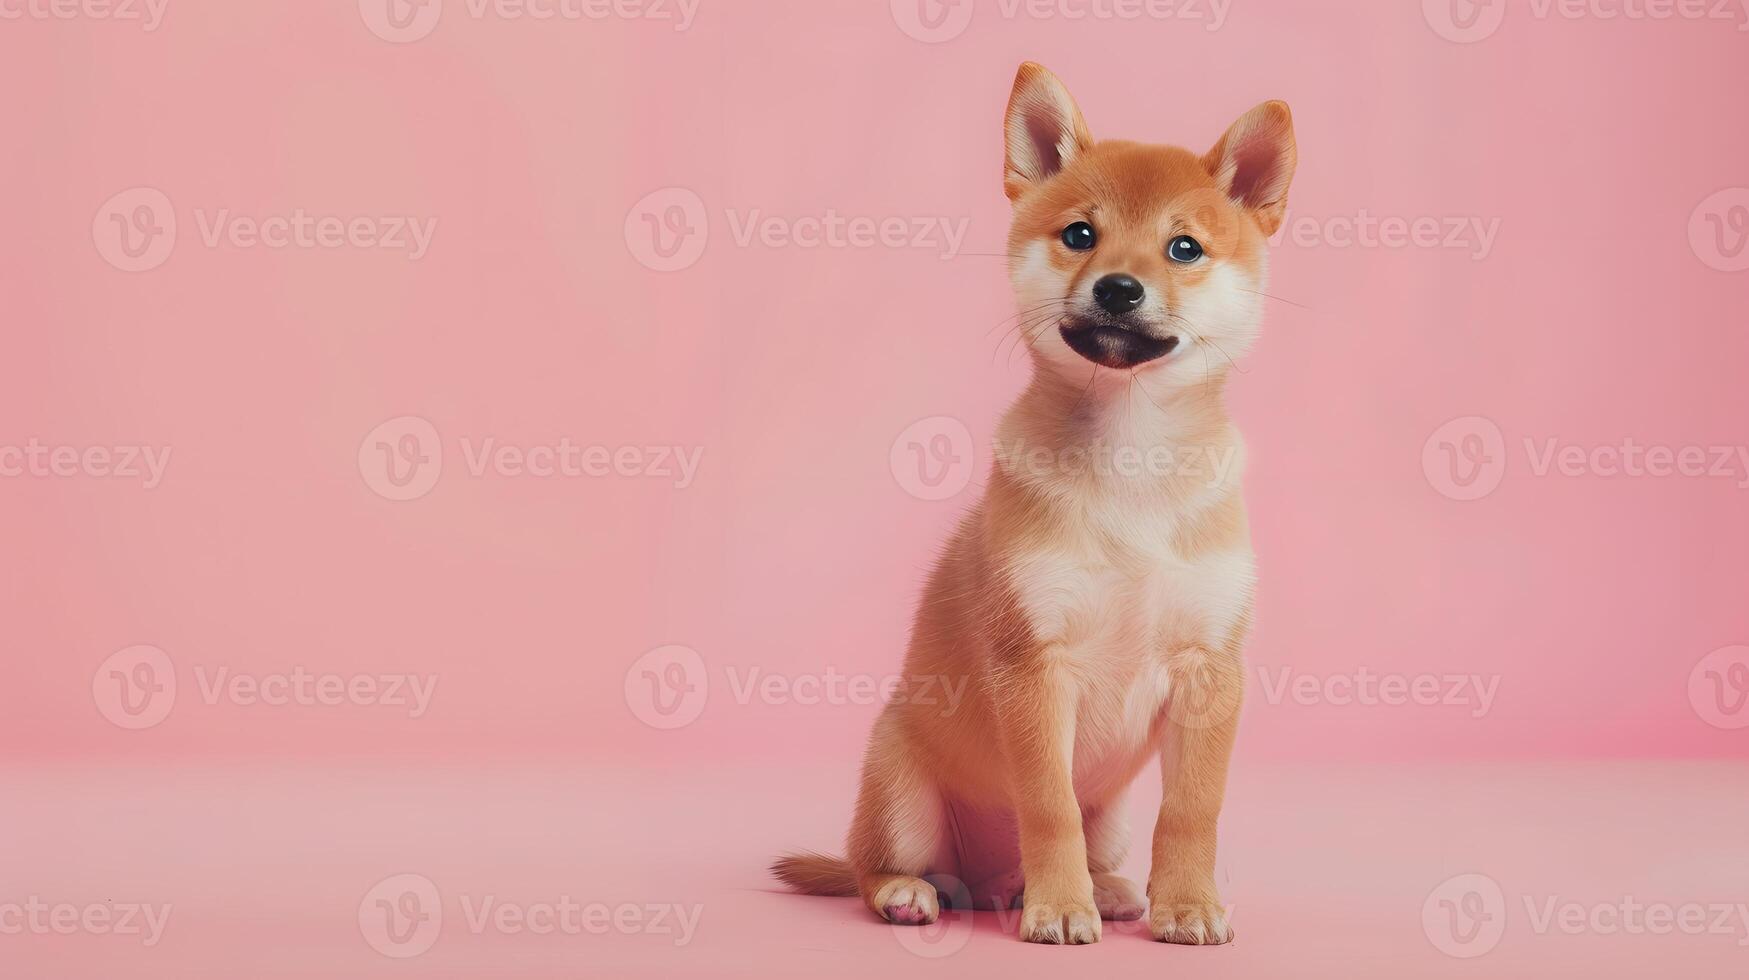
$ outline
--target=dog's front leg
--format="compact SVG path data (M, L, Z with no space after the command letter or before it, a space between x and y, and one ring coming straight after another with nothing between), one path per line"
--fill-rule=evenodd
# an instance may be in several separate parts
M1171 680L1168 720L1162 752L1163 799L1153 839L1152 864L1148 887L1151 932L1156 940L1181 944L1219 944L1231 941L1233 932L1214 881L1217 827L1244 690L1243 662L1237 650L1214 652L1199 647L1172 653L1167 661Z
M998 709L1004 750L1018 823L1025 900L1019 936L1029 942L1060 944L1091 944L1101 938L1101 918L1095 903L1080 809L1074 789L1072 771L1078 690L1065 650L1047 647L1005 675Z

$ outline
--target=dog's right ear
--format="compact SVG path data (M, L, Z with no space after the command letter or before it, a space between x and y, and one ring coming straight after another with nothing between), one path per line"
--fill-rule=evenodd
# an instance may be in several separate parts
M1061 81L1041 65L1027 61L1018 71L1006 112L1006 164L1004 188L1011 202L1056 174L1078 154L1091 147L1093 140L1078 107Z

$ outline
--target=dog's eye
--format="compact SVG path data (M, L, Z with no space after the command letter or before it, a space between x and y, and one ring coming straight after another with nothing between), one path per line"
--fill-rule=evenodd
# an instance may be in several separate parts
M1204 254L1201 244L1193 238L1181 235L1175 238L1168 244L1167 255L1172 261L1180 263L1190 263L1195 261Z
M1065 245L1072 250L1081 251L1092 249L1095 245L1097 236L1092 226L1085 222L1075 222L1066 227L1062 232L1061 237Z

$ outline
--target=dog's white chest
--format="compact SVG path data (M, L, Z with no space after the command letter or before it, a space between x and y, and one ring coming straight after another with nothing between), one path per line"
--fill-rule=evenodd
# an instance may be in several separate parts
M1034 637L1040 643L1061 647L1077 656L1115 650L1165 654L1192 646L1211 646L1223 643L1246 610L1255 579L1254 560L1248 552L1218 552L1187 560L1164 547L1127 550L1118 556L1040 549L1013 563L1013 578L1018 598Z
M1214 553L1189 561L1163 548L1111 556L1039 551L1015 566L1015 584L1035 639L1058 648L1075 668L1078 702L1074 760L1075 782L1081 792L1100 793L1120 789L1157 749L1158 724L1173 689L1167 662L1170 654L1193 647L1213 649L1225 643L1247 608L1254 580L1254 561L1248 552Z

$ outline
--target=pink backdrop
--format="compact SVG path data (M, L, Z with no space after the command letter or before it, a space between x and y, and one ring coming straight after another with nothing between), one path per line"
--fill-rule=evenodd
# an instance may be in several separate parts
M46 772L45 841L105 772L420 771L543 765L574 785L611 770L634 786L582 805L622 830L637 823L640 775L753 770L714 806L787 799L757 840L723 860L753 889L768 846L833 843L848 809L848 770L878 708L868 689L899 666L911 605L936 546L982 485L993 422L1026 377L1008 338L999 116L1017 63L1038 59L1069 83L1096 135L1209 145L1244 108L1278 96L1294 107L1301 162L1274 268L1264 339L1231 388L1253 455L1247 482L1263 582L1240 770L1374 762L1424 779L1453 761L1520 767L1620 759L1653 785L1680 760L1734 760L1703 782L1740 788L1749 746L1749 448L1745 397L1749 133L1741 124L1749 14L1458 0L1392 4L763 0L560 5L398 3L0 0L1 159L0 610L5 622L0 751L16 772ZM333 885L342 918L394 861ZM1411 941L1426 953L1415 915L1441 870L1404 890ZM295 808L341 791L267 779ZM180 933L183 975L208 951L192 923ZM224 889L179 870L191 911ZM142 799L182 798L179 782L145 780ZM198 810L161 834L202 837ZM86 827L80 847L128 842ZM798 791L794 771L833 773Z

